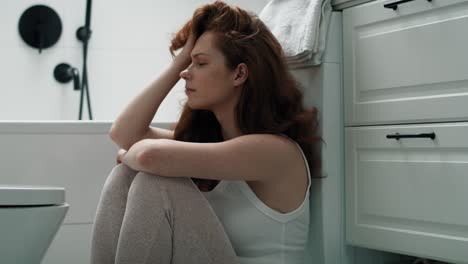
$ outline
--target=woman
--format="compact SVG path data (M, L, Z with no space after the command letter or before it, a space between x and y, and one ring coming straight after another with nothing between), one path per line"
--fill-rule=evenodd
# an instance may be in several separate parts
M119 164L112 170L104 185L94 224L92 247L92 263L256 263L300 263L307 240L309 220L309 205L310 167L319 164L316 153L318 142L315 109L305 110L302 104L302 94L293 78L288 71L280 44L258 17L239 8L217 1L198 8L191 19L174 37L170 50L174 58L172 64L151 84L129 103L113 124L109 135L121 148L117 158ZM174 131L149 126L161 102L180 78L184 79L188 98ZM173 51L183 48L176 57Z

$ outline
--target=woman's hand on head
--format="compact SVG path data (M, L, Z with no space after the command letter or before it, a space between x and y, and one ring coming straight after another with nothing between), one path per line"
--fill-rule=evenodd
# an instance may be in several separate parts
M192 33L190 33L189 37L186 42L183 49L182 50L177 56L177 58L181 60L187 67L190 65L191 61L191 57L190 55L195 45L196 40L194 34Z
M189 37L186 42L182 51L183 52L185 51L190 58L190 56L191 51L192 51L196 41L195 36L193 33L190 33Z

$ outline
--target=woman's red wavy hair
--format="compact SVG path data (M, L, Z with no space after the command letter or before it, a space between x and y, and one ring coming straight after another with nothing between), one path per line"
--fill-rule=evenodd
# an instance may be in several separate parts
M190 20L179 30L171 41L170 52L174 57L174 52L184 46L191 32L198 38L204 31L211 31L217 34L216 45L225 56L227 67L233 70L241 63L245 63L249 71L249 75L242 90L239 102L236 108L238 125L243 134L285 134L299 144L306 156L312 173L312 177L319 178L321 163L319 154L321 139L319 135L317 116L318 112L316 108L305 109L303 105L303 94L299 88L299 84L288 70L283 50L278 41L257 15L221 1L216 1L210 4L206 4L197 9ZM192 109L185 103L179 122L175 125L174 139L189 142L219 142L224 141L219 123L212 111ZM217 183L211 181L192 179L199 185Z

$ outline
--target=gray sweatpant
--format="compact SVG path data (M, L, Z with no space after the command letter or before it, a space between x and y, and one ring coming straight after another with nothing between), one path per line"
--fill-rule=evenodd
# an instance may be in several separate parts
M91 264L142 264L151 263L198 264L221 263L225 264L238 263L238 259L222 226L208 202L195 185L189 178L175 178L163 177L148 173L135 171L122 163L113 168L103 187L93 226L91 257Z

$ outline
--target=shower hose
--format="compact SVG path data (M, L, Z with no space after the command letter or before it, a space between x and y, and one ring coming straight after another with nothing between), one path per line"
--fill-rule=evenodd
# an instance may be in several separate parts
M90 99L88 82L87 65L88 42L91 36L90 22L91 14L91 0L87 0L86 11L85 26L78 29L76 33L78 39L83 42L83 66L81 86L80 93L80 101L79 116L79 120L82 120L83 98L85 91L87 96L87 102L89 118L91 120L93 120Z

